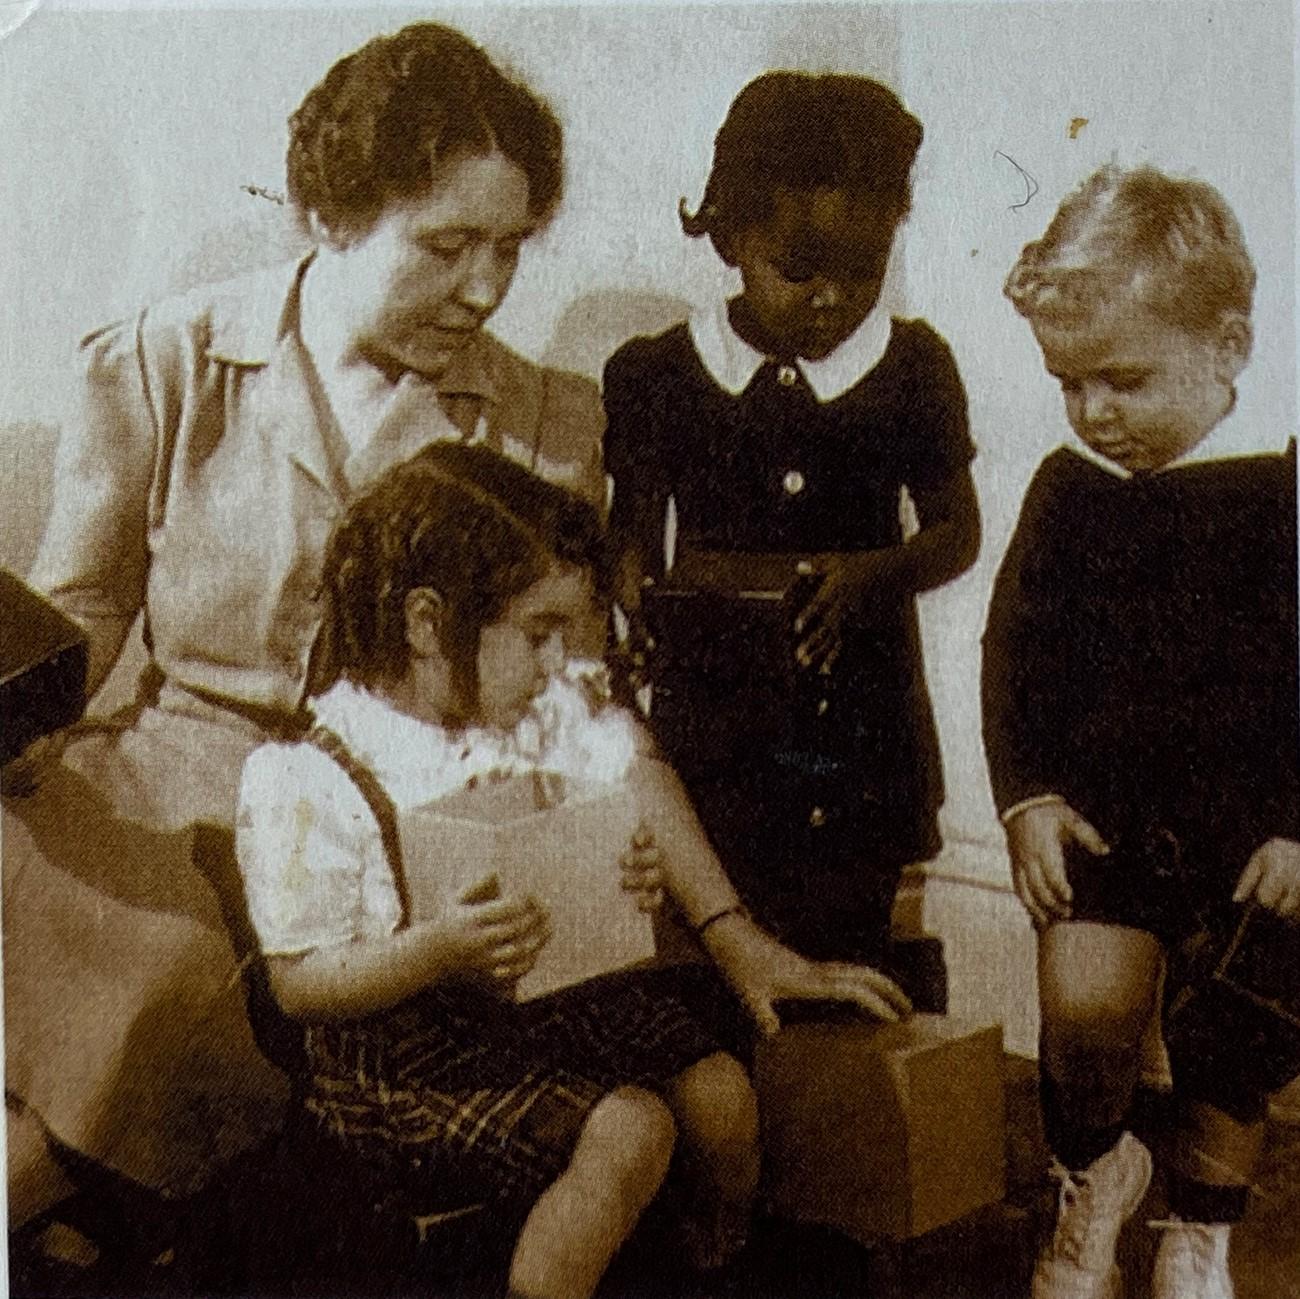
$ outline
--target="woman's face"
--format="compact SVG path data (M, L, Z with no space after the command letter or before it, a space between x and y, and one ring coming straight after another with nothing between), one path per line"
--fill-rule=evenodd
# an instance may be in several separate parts
M463 156L444 165L426 195L387 208L369 233L334 253L347 281L354 322L351 333L357 353L383 369L411 370L436 380L456 352L471 340L502 301L513 279L522 243L536 229L525 172L497 152L482 156Z

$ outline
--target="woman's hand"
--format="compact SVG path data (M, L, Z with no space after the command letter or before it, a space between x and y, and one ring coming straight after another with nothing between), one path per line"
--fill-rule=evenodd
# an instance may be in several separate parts
M774 1003L784 1000L838 1001L852 1003L879 1019L894 1021L911 1012L911 1005L903 991L888 977L869 967L837 962L815 962L796 954L741 914L712 924L705 937L705 944L765 1036L777 1033L781 1025Z
M1110 849L1095 827L1061 799L1032 805L1016 813L1006 824L1005 828L1016 894L1038 929L1070 917L1073 896L1065 870L1064 849L1068 843L1077 842L1094 855L1106 855Z
M484 899L478 887L451 905L442 917L426 926L427 950L431 963L447 974L467 975L511 985L530 971L551 934L548 914L533 897Z
M655 842L653 830L643 821L634 833L629 849L620 860L622 876L621 883L624 889L635 894L638 909L647 914L657 912L663 904L665 896L665 876L663 854Z
M794 632L800 639L796 649L796 659L801 666L829 673L839 655L846 624L861 618L871 601L893 588L894 561L892 549L846 553L829 557L820 563L824 575L815 592L794 622Z
M1252 854L1237 884L1233 897L1235 903L1252 901L1282 917L1293 920L1300 918L1300 842L1274 837Z

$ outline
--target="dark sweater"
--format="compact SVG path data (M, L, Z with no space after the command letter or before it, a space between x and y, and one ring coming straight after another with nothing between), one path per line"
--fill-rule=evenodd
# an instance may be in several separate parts
M1046 458L1028 489L1017 528L996 580L983 646L984 739L996 803L1002 811L1035 794L1059 793L1112 841L1162 828L1203 854L1217 854L1234 876L1253 847L1275 834L1300 838L1300 776L1297 662L1296 474L1294 441L1288 453L1193 464L1125 480L1065 449Z

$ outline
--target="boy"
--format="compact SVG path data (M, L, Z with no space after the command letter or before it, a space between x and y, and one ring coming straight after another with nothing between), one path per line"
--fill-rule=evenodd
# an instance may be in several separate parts
M984 739L1018 895L1037 926L1044 1116L1062 1187L1056 1227L1035 1268L1034 1299L1102 1299L1116 1293L1115 1243L1123 1221L1137 1209L1152 1174L1152 1155L1125 1127L1163 964L1201 932L1230 933L1244 901L1287 917L1300 915L1300 784L1297 736L1295 448L1236 417L1236 380L1249 358L1254 271L1236 220L1218 192L1205 183L1107 166L1064 202L1042 239L1023 250L1005 292L1033 329L1049 372L1059 380L1077 444L1056 450L1037 470L996 583L984 639ZM1300 1071L1300 1041L1278 1021L1261 1035L1236 1022L1192 1025L1169 1041L1176 1117L1167 1175L1171 1214L1156 1258L1156 1299L1226 1299L1233 1294L1227 1263L1229 1225L1242 1215L1269 1095Z

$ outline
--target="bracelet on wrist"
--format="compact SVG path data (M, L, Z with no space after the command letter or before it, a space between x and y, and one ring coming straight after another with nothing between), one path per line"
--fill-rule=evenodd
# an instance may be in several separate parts
M747 908L740 904L732 904L713 913L691 928L697 938L703 938L707 930L718 922L730 916L740 916L749 919L749 913Z

